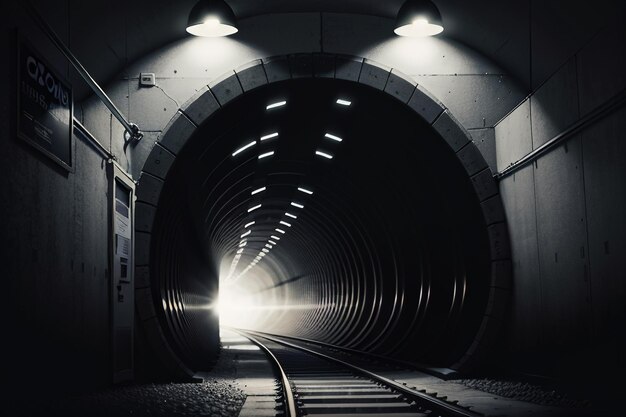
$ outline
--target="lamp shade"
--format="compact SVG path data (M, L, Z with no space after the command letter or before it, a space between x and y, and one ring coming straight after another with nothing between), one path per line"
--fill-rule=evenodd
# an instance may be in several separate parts
M394 32L399 36L416 37L423 37L437 35L443 31L443 24L441 15L435 4L429 0L407 0L401 7L397 15L396 23Z
M237 32L236 19L234 12L224 0L200 0L192 9L189 15L188 24L186 30L189 33L196 36L211 37L218 37L231 35Z

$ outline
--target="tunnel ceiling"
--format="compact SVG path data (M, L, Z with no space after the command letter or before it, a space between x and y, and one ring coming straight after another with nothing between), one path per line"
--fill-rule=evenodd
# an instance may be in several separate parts
M194 320L206 321L207 310L217 302L212 294L219 275L222 294L244 295L253 310L235 306L231 324L284 334L313 338L335 344L439 364L449 364L463 354L477 332L489 292L489 247L480 207L466 173L454 153L435 131L408 107L374 89L339 80L310 79L281 82L253 90L231 102L200 127L177 158L165 184L158 207L151 259L155 303L162 308L161 319L168 322L181 356L190 358L202 343L189 343L189 337L203 339Z
M533 85L538 85L560 66L570 55L578 50L598 31L609 24L608 17L617 2L602 0L590 8L588 2L557 0L539 2L486 0L476 1L454 0L436 0L446 26L444 37L459 41L484 54L528 86L529 80L529 64L535 62ZM175 1L155 0L114 1L96 0L85 2L61 2L39 0L34 2L48 19L65 22L64 15L69 16L70 23L54 26L62 36L72 33L68 44L99 83L106 84L130 62L173 41L187 36L184 30L189 11L196 0ZM261 1L249 0L229 0L234 12L241 19L263 14L301 12L330 12L372 15L393 19L403 0L374 1L370 0L302 0L298 1L276 0ZM75 95L83 99L89 92L85 85L75 78ZM532 8L534 36L529 34L529 4ZM533 58L529 61L529 44L532 40Z

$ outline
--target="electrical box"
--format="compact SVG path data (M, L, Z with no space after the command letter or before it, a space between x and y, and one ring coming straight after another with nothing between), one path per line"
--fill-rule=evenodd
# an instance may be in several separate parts
M134 269L134 212L135 186L132 180L116 162L109 163L110 233L109 245L110 269L111 342L113 383L132 380L134 373L134 283L133 277Z
M140 73L140 86L143 87L152 87L156 85L156 78L155 73Z

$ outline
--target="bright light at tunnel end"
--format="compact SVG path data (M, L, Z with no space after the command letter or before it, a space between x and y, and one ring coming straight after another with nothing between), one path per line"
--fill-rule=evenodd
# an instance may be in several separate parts
M314 310L320 307L318 305L304 304L276 304L263 299L246 291L244 287L236 286L221 288L219 297L210 310L219 316L220 325L246 329L251 329L256 327L266 319L268 313L276 312L283 313L295 310ZM326 307L333 307L335 303L331 303Z

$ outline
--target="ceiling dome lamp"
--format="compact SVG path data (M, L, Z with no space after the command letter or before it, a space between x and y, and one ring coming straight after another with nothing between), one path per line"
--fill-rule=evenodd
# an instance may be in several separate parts
M443 31L443 25L441 15L435 4L429 0L407 0L401 7L397 15L396 23L394 32L399 36L414 37L424 37L437 35Z
M221 37L230 35L238 32L235 14L228 4L223 0L200 0L192 9L189 15L188 23L186 31L192 35L206 37Z

